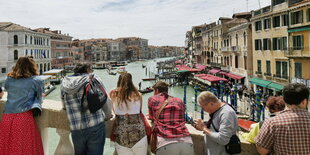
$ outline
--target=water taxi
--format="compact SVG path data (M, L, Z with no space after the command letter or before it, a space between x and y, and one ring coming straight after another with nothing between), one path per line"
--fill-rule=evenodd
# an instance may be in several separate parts
M51 75L51 80L50 80L52 84L60 84L62 80L63 77L65 76L64 69L53 69L48 71L47 71L42 74L45 75Z
M38 77L41 78L43 80L44 86L44 94L47 95L55 89L55 85L54 87L51 83L51 77L53 76L49 75L42 75Z
M126 71L125 67L120 67L117 71L117 73L121 74L126 73L128 72Z

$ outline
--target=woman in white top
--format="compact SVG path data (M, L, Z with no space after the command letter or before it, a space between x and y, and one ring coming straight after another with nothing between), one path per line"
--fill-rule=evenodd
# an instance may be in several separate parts
M115 134L116 150L119 155L127 154L126 155L147 155L147 138L143 121L140 115L141 110L142 106L142 97L135 86L133 84L132 79L132 75L129 73L124 73L119 76L116 90L115 89L110 92L110 96L112 100L114 112L116 116L116 119L113 133Z

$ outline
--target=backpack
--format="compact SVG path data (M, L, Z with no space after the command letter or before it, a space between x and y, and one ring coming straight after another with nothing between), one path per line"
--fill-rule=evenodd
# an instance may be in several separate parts
M89 76L89 80L85 86L83 94L81 101L82 112L85 112L86 108L83 107L84 98L86 95L87 103L87 108L91 111L89 112L94 113L103 107L106 102L108 97L106 92L104 88L100 82L95 78L94 79L94 75L93 74Z

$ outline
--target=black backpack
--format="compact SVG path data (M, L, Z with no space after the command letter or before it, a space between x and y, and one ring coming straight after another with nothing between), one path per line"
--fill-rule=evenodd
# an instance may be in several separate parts
M84 107L83 106L84 96L86 96L87 100L87 108L91 111L89 112L94 113L103 107L106 102L108 97L106 92L104 88L99 81L95 78L94 79L94 75L93 74L89 76L89 80L85 86L83 94L81 101L82 112L85 112L86 108Z

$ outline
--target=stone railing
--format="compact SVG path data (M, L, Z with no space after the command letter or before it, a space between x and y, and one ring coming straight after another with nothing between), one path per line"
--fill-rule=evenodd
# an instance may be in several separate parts
M44 154L47 155L49 154L48 143L49 138L47 132L47 128L56 128L56 132L60 137L57 147L54 154L57 155L74 155L74 150L73 146L69 138L70 131L69 124L66 113L62 108L62 104L58 101L44 100L43 107L43 111L41 116L36 119L37 124L39 129L41 133L44 150ZM195 155L204 155L204 140L203 133L194 129L191 125L187 125L192 137L194 145ZM256 151L255 145L249 143L241 139L242 143L242 151L241 155L254 155L258 154ZM1 119L3 108L5 102L5 98L0 101L0 119ZM106 125L106 133L110 133L112 125L111 121L108 121ZM113 154L116 155L116 153Z

